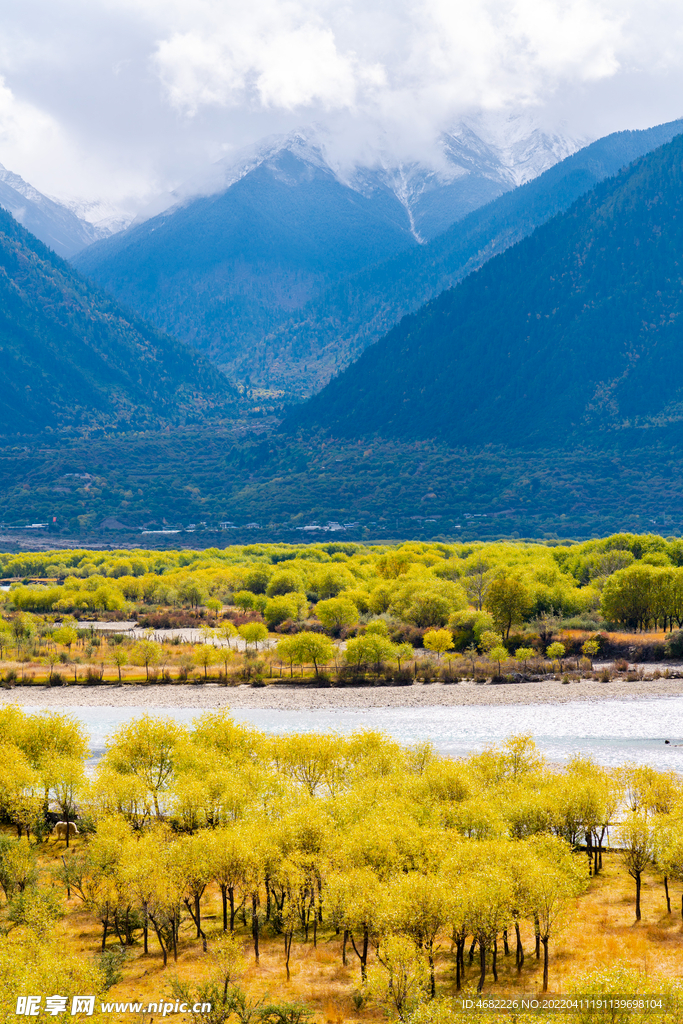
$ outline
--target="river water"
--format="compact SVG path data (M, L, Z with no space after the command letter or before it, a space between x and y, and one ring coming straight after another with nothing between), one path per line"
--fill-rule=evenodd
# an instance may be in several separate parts
M405 744L428 740L442 753L459 756L502 742L513 733L531 733L543 754L553 762L562 763L577 753L592 755L600 764L615 765L631 761L683 773L683 697L566 703L559 705L471 706L319 711L232 710L234 719L269 733L297 731L335 731L341 734L363 729L380 729ZM82 720L90 734L92 759L96 762L104 751L106 739L120 724L150 711L139 707L113 708L83 707L70 712ZM188 725L202 712L193 709L155 708L152 714L171 717Z

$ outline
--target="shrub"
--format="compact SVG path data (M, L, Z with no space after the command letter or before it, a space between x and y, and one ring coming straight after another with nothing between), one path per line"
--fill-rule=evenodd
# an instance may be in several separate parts
M683 630L677 630L668 636L665 643L665 653L667 658L679 658L683 657Z

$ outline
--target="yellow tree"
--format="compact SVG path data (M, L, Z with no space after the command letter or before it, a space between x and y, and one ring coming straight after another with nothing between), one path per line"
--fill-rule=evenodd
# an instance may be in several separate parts
M672 814L659 815L654 826L655 853L657 865L662 871L667 904L667 911L671 914L671 902L669 888L669 880L683 881L683 817L679 808ZM681 915L683 919L683 895L681 901Z
M487 858L485 862L481 862L471 879L469 889L470 917L472 933L479 947L480 959L480 973L477 989L478 993L483 990L486 976L487 953L491 952L491 965L494 982L498 981L497 972L497 938L509 919L512 911L512 887L506 874L495 860L495 844L486 843Z
M430 973L425 962L424 954L416 943L406 935L389 935L380 941L377 951L377 962L368 972L366 987L365 991L383 1007L390 1007L394 1010L398 1021L404 1022L412 1019L412 1014L428 993L430 984Z
M41 816L43 801L41 794L41 781L39 773L31 765L25 753L12 743L2 742L0 746L0 809L4 817L15 826L19 838L25 832L27 837L37 825Z
M548 990L549 942L569 906L587 886L587 872L585 863L572 853L566 843L553 837L538 836L528 842L534 861L529 882L529 900L538 924L541 943L543 948L543 993Z
M175 862L184 884L183 901L191 917L196 929L196 937L202 939L206 951L206 936L202 927L201 914L201 900L213 875L209 837L204 831L190 836L185 836L175 842Z
M424 635L423 640L423 644L426 649L436 653L439 660L442 654L454 647L453 636L450 630L444 629L436 629L428 630Z
M156 816L160 819L161 813L159 801L160 795L168 789L174 776L174 758L176 746L186 732L173 721L144 715L140 718L122 725L107 742L107 751L102 763L103 768L113 770L123 775L134 775L143 782L152 799Z
M634 879L636 888L635 907L636 922L641 920L641 893L643 872L652 861L655 851L653 827L645 811L631 811L625 816L618 829L618 843L622 850L623 859L629 875Z
M63 819L67 824L65 842L68 849L70 842L70 835L69 822L73 821L76 815L77 797L83 788L85 780L84 766L82 761L71 757L56 756L45 762L42 773L45 784L58 806Z
M244 883L251 861L251 852L248 846L248 840L244 830L236 825L215 829L208 837L208 853L211 876L220 888L222 901L223 931L235 932L235 916L239 906L236 901L236 895Z
M349 939L360 964L362 984L366 982L368 958L372 936L376 935L383 914L382 897L382 888L379 878L370 868L357 868L346 871L331 873L328 879L328 900L332 914L344 932L343 956L345 961L346 938Z
M452 894L442 875L428 875L415 871L399 875L386 889L386 898L389 909L388 918L388 931L401 934L411 938L418 948L424 950L429 963L429 980L431 996L435 997L435 944L438 934L452 917Z

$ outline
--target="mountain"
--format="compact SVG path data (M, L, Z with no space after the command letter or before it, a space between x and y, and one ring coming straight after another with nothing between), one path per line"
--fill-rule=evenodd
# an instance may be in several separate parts
M322 428L335 436L356 437L372 434L403 439L438 438L454 447L492 444L534 448L572 446L608 436L623 436L629 444L654 442L663 429L673 438L683 426L683 297L681 258L683 247L683 134L601 183L563 212L403 321L316 396L289 417L285 427Z
M576 143L548 133L522 118L477 127L463 125L442 137L438 171L417 165L397 167L379 157L374 166L345 169L330 155L330 143L318 132L298 132L269 139L231 159L226 159L156 203L123 232L95 244L79 254L73 262L84 273L156 325L193 344L234 376L267 385L271 376L286 385L288 372L296 377L306 373L305 361L283 373L269 373L270 344L264 339L329 288L364 269L420 247L425 238L576 148Z
M67 259L99 239L109 232L98 228L79 216L66 206L42 194L18 175L8 170L0 163L0 206L11 213L16 220L59 255Z
M92 286L5 211L0 209L0 434L30 434L48 430L90 431L95 428L142 430L233 413L237 395L224 377L202 357L179 342L164 336L137 318L123 311L113 300Z
M407 314L413 312L470 273L563 210L600 181L618 172L623 166L668 141L683 130L683 119L640 131L622 131L600 139L551 167L529 182L505 194L463 218L427 245L420 247L365 270L331 288L277 329L269 339L266 371L271 380L285 379L289 367L306 367L297 373L300 391L307 396L321 389L333 374L352 362L365 348L379 339Z

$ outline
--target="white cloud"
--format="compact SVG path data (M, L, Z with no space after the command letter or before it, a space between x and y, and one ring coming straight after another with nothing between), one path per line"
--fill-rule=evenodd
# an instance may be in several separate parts
M348 159L380 149L408 160L432 152L436 134L468 111L535 107L548 123L567 118L575 134L594 135L625 127L642 127L679 116L678 100L683 82L682 11L678 0L250 0L76 0L56 5L53 0L0 0L3 30L0 51L0 160L47 192L103 195L132 207L151 193L172 187L212 159L270 133L308 121L323 121L331 128Z

